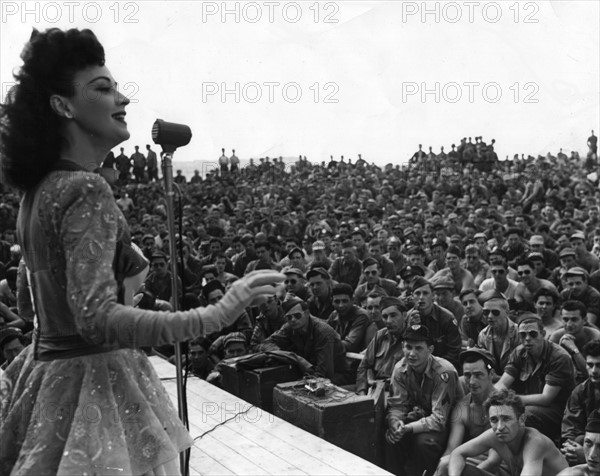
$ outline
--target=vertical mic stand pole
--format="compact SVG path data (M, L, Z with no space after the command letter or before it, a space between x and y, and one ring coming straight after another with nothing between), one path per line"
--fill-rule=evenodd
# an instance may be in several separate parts
M179 288L178 284L176 236L175 229L174 192L173 183L172 152L164 152L161 162L164 182L165 182L165 195L167 206L167 220L170 245L171 289L173 310L178 312L178 304ZM183 371L181 345L179 341L174 343L175 354L177 395L178 399L178 413L180 419L186 427L188 426L187 415L183 392ZM180 454L181 475L186 476L186 456L189 449Z

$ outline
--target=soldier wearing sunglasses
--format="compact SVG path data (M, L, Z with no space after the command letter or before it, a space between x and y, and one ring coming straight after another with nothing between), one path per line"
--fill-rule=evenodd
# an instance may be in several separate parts
M569 354L559 346L546 340L544 327L540 317L532 313L526 313L519 317L518 331L520 344L511 354L500 381L496 385L496 389L511 389L521 396L526 408L526 424L537 429L553 440L557 440L560 436L560 426L566 402L575 385L575 377L572 363Z

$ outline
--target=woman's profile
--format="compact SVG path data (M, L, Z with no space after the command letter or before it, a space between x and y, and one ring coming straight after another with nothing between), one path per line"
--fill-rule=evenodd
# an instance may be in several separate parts
M272 285L283 281L283 275L269 271L253 273L237 281L217 305L180 312L151 312L119 304L118 295L125 279L143 271L144 263L125 271L120 249L130 246L127 225L107 182L95 172L111 149L129 138L125 114L129 100L118 91L117 85L105 63L104 49L91 30L48 30L42 33L34 30L21 55L24 63L15 76L16 84L0 109L0 153L3 181L24 191L16 230L23 253L36 317L34 343L23 351L6 370L0 382L0 474L178 474L178 454L193 443L145 354L138 347L162 345L207 335L231 324L252 301L274 292Z

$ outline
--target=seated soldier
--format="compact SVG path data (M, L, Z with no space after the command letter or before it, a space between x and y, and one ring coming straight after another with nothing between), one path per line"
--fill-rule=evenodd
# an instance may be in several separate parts
M585 430L585 436L583 442L583 450L585 461L584 463L570 468L565 469L558 474L558 476L600 476L600 414L597 409L587 422Z
M244 334L240 332L231 332L223 337L219 342L222 343L222 350L223 360L242 356L248 354L248 346L246 338ZM206 381L216 386L221 386L222 381L221 366L223 365L220 360L219 363L215 366L213 371L206 377ZM211 353L215 352L214 348L215 344L214 342L209 351L209 358Z
M575 385L574 378L574 372L569 354L559 346L546 340L544 336L545 332L540 318L535 314L529 313L519 316L519 337L521 344L511 354L502 376L496 385L497 389L512 389L519 394L526 409L527 426L536 428L553 440L558 440L560 436L560 424L567 399Z
M537 314L541 317L544 328L548 337L555 331L563 326L563 323L560 317L559 312L560 296L552 290L544 288L540 288L534 295L533 301Z
M461 349L461 341L457 325L451 313L434 302L433 288L431 283L422 277L417 277L412 284L412 295L415 305L413 309L409 311L408 316L409 325L416 324L420 324L427 327L433 342L434 348L433 354L449 361L454 365L458 365L458 359Z
M372 292L375 292L381 295L397 296L401 293L396 282L392 280L381 277L381 270L379 262L375 258L369 257L362 262L363 269L364 283L359 285L354 292L354 302L359 305L363 298Z
M452 313L457 324L460 325L460 321L464 313L464 309L460 301L455 298L455 288L454 281L449 277L440 277L436 278L435 275L432 279L433 289L435 301L437 304Z
M580 267L574 267L567 270L565 274L566 287L561 294L562 300L577 300L582 302L586 305L588 322L595 325L600 313L600 292L588 285L588 272Z
M320 267L316 267L307 272L307 278L312 295L307 301L311 315L322 319L326 321L334 310L333 305L333 298L331 294L332 285L331 281L331 277L325 269Z
M495 373L496 363L492 355L485 349L474 347L461 353L460 360L464 379L470 393L469 393L458 402L452 411L450 419L450 433L445 451L434 476L446 476L451 452L460 445L480 435L490 427L483 404L494 391L493 380ZM487 454L483 454L481 461L487 458Z
M576 370L576 383L580 383L587 378L587 370L585 360L581 353L584 346L590 341L600 339L600 331L594 328L587 326L587 311L585 306L581 301L566 301L561 307L561 317L564 323L564 327L553 332L549 339L550 341L559 345L569 353L573 361L574 366Z
M447 425L451 410L456 401L463 397L462 389L458 382L458 375L453 365L443 358L433 356L433 340L426 326L412 325L404 332L404 357L394 367L391 383L391 395L388 400L388 406L386 440L388 444L386 448L386 457L389 471L403 474L406 466L406 473L422 475L424 471L434 471L447 443Z
M509 306L508 301L498 292L493 290L482 293L479 298L483 305L482 313L488 324L480 333L477 340L477 346L488 350L494 357L495 361L499 363L499 368L504 368L513 350L519 345L518 332L518 326L508 318Z
M274 332L280 329L286 321L284 317L283 307L282 309L281 301L276 294L268 297L264 302L260 304L259 309L260 313L256 318L256 322L250 341L250 347L251 351L256 351L256 348L267 338Z
M532 260L528 258L522 259L517 262L517 271L520 281L515 292L515 299L518 301L524 301L534 304L534 294L541 288L546 288L558 293L558 290L552 282L545 279L538 278L535 274L535 266Z
M479 333L487 326L487 320L483 315L483 308L479 300L480 291L473 289L466 289L460 293L459 298L464 308L464 314L459 321L459 333L461 337L461 344L463 348L474 347L478 339Z
M380 302L381 314L385 327L379 330L368 346L358 368L357 374L356 393L360 395L366 395L368 391L378 380L384 380L388 385L395 365L403 357L402 342L402 335L406 326L406 313L407 309L398 298L390 297L382 297Z
M287 297L295 296L307 302L311 295L310 289L306 286L305 277L302 271L299 268L287 267L282 270L282 272L286 277L284 283Z
M334 311L329 318L327 322L340 336L346 352L360 352L366 348L365 335L370 322L367 312L356 305L352 303L353 290L349 284L341 283L334 286L332 291Z
M317 376L328 378L336 385L348 385L353 379L346 358L344 346L338 334L327 323L322 320L310 315L307 304L298 298L293 298L283 302L282 306L287 323L265 340L256 350L260 351L282 350L294 352L312 364Z
M504 389L493 393L484 404L491 428L475 438L463 444L451 452L448 468L448 476L492 476L503 461L509 469L510 476L543 476L554 475L568 467L567 461L550 439L535 429L525 426L525 408L521 398L512 391ZM480 455L489 451L489 457L482 463L476 466L467 462L466 458Z
M588 375L588 379L575 387L567 403L562 421L561 438L563 445L561 450L571 465L584 463L583 444L586 424L594 410L600 408L600 339L588 343L583 348L582 352L585 356Z

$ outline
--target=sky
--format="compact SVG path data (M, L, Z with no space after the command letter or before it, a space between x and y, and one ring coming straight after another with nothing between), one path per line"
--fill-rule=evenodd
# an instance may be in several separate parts
M494 137L499 158L520 153L535 155L575 150L585 153L588 135L600 128L600 1L382 2L372 0L324 2L309 1L221 2L141 1L1 2L0 77L3 98L13 81L12 74L21 63L19 55L33 28L92 28L104 46L108 67L131 102L126 111L131 139L122 145L129 156L135 146L151 143L151 127L156 118L189 125L193 134L190 144L177 150L173 163L198 160L214 165L224 147L228 156L233 148L242 161L252 158L306 155L310 161L361 157L376 164L405 163L421 144L437 153L463 138L481 136L488 144Z

